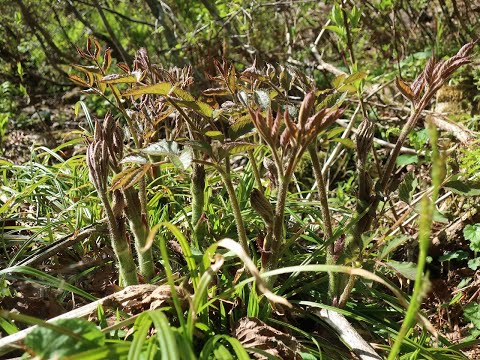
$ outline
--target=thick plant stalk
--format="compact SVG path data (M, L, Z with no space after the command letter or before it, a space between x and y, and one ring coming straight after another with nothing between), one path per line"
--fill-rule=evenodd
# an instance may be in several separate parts
M326 242L333 238L333 233L329 208L328 201L327 191L324 179L323 177L321 165L317 154L316 141L314 141L308 148L312 163L313 170L317 185L318 192L320 200L321 210L324 226L325 235L324 240ZM332 300L337 296L338 290L338 274L334 273L329 273L329 295ZM327 248L326 264L335 266L336 262L334 243L331 243Z
M125 223L122 215L115 215L114 209L118 206L114 200L111 208L105 196L100 196L108 219L110 235L112 243L112 247L118 260L120 275L126 286L138 284L138 281L136 272L136 268L129 243L126 237Z
M192 169L191 184L192 206L192 212L191 223L193 230L194 241L195 241L197 247L204 245L204 240L205 224L201 220L202 215L205 201L205 170L204 165L198 164L193 164Z
M229 198L232 208L236 224L239 240L245 252L250 256L250 254L246 232L239 204L231 178L229 170L229 158L227 157L225 161L227 162L227 169L226 171L218 167L219 172L226 187Z
M154 275L154 265L151 247L145 249L146 242L149 232L149 228L147 219L147 215L141 212L140 200L135 189L129 188L124 191L126 206L124 211L129 222L129 225L134 237L136 253L137 253L139 268L140 272L146 282L150 281Z
M122 214L124 205L123 196L120 192L115 192L111 206L107 196L108 155L108 151L105 141L101 140L101 130L96 132L94 142L88 146L86 157L90 178L93 183L102 202L109 224L109 230L113 249L118 261L120 275L126 286L138 283L135 264L126 235ZM97 121L97 130L99 126Z

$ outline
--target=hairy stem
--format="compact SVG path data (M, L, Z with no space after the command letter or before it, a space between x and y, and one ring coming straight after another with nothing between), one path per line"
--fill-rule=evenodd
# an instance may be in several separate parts
M131 230L133 234L135 242L135 247L138 259L139 267L141 275L143 276L146 282L150 281L154 274L154 265L152 252L151 248L145 250L146 240L149 232L149 228L147 218L147 214L141 212L140 199L139 201L138 193L133 188L129 188L124 191L126 205L125 212L127 216Z
M112 247L117 258L118 262L120 276L126 286L138 284L136 269L129 243L126 237L123 220L120 216L115 216L106 195L99 191L99 196L104 206L104 209L108 220L110 236L112 244Z
M263 188L260 175L255 157L253 150L249 150L248 152L248 156L251 164L255 179L256 184L259 191L260 190L263 194Z
M325 235L324 239L325 243L333 238L333 232L328 201L327 191L324 179L323 177L321 165L319 160L316 148L316 141L314 141L308 148L312 163L313 170L317 185L318 192L320 200L321 210L324 227ZM336 295L338 287L338 276L334 273L329 273L329 295L331 299ZM334 243L331 243L327 248L327 252L326 263L329 265L335 265L336 263L334 248Z
M205 170L204 165L198 164L194 164L192 168L193 170L191 178L192 211L191 224L193 229L195 246L197 247L207 245L204 242L204 223L201 223L200 221L203 211L205 201L205 197L204 193L205 189Z
M244 224L239 204L231 178L229 167L227 165L227 171L218 167L219 172L226 187L228 193L234 216L236 224L239 240L245 252L250 256L250 253L248 245L248 241ZM229 163L229 159L227 156L226 162Z

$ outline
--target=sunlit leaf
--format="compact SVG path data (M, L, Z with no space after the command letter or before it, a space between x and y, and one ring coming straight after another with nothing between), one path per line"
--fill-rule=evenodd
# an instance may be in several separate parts
M224 134L220 131L206 131L205 134L207 136L214 139L219 140L223 140L224 138Z
M255 90L254 95L255 102L259 105L262 110L266 110L270 108L271 101L269 96L268 92L261 90Z
M121 164L126 163L133 163L142 165L147 163L148 161L146 158L138 155L131 155L123 158L120 162Z
M203 95L208 96L222 96L229 95L230 93L230 91L228 89L224 88L209 88L211 89L204 90L202 93Z
M70 74L69 77L70 80L76 84L81 86L84 87L90 87L90 85L85 81L83 79L76 75Z
M245 142L232 142L224 145L223 148L225 150L231 155L237 154L243 152L244 152L255 149L258 146L255 144L253 144Z
M127 189L132 186L139 182L150 168L152 164L146 164L140 167L132 167L128 168L117 174L113 177L112 182L111 191L122 188Z
M345 83L345 78L346 80L347 76L346 74L342 74L338 76L332 81L332 83L333 87L337 89Z
M181 151L178 143L174 141L169 141L163 140L156 143L151 144L145 148L140 151L146 154L154 156L166 156L175 167L185 170L190 166L193 160L193 152L191 148L187 146Z
M137 87L130 89L123 93L122 96L132 96L148 94L161 95L165 96L168 95L169 91L171 90L172 86L170 83L166 82L162 82L154 85L152 85Z
M367 73L363 71L359 71L347 77L344 82L345 83L347 84L350 83L363 79L367 76Z
M212 117L213 113L213 108L209 105L206 103L199 101L191 101L178 100L174 101L179 105L193 110L202 115L209 118Z
M145 74L145 73L139 70L137 70L129 74L111 74L104 77L99 81L107 84L114 83L135 83L140 82L143 78Z
M480 252L480 224L469 224L464 227L463 232L464 238L470 242L469 246L471 250L476 252Z
M395 80L397 88L399 89L403 96L405 96L408 100L413 101L415 97L414 93L408 84L405 83L400 77L396 77Z
M334 141L342 144L346 147L350 149L355 149L355 144L351 139L345 138L336 138L332 140Z
M195 98L188 92L176 86L175 86L171 89L170 94L170 95L173 94L177 97L185 101L190 101L188 102L195 101Z
M81 71L86 74L91 73L93 73L102 74L101 69L96 65L86 66L74 64L71 66Z

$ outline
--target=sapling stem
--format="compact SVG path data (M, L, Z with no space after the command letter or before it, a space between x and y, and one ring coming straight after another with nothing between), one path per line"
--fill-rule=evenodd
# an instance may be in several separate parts
M236 224L239 240L245 252L250 256L250 254L246 232L239 204L231 178L229 162L229 156L225 160L227 164L225 171L219 165L217 168L226 187L228 193L234 216Z
M108 220L110 236L113 250L118 260L118 263L120 276L126 286L138 284L136 269L131 250L128 242L126 238L126 233L124 227L123 220L120 216L116 217L105 193L99 191L98 194L104 206L104 209Z
M133 234L135 242L135 247L138 259L139 267L141 274L147 282L152 279L154 272L154 265L151 247L145 250L146 241L149 231L147 218L147 214L142 213L138 193L133 188L129 188L124 191L126 204L125 213L129 222L130 228Z
M205 200L205 170L204 165L198 164L193 164L192 168L191 183L192 207L192 212L191 223L193 230L193 234L196 247L207 245L204 242L204 224L199 222L203 213L203 211Z
M263 192L263 186L261 180L260 174L258 168L258 167L253 150L249 150L248 152L248 156L251 164L255 179L256 184L259 191Z
M322 168L318 157L315 140L308 148L312 163L313 171L317 185L317 189L320 200L320 205L324 226L325 235L324 238L324 242L326 243L333 238L333 232L328 201L327 191L322 172ZM333 299L338 287L337 274L333 273L329 273L329 296ZM327 248L326 264L335 266L336 262L334 255L334 243L332 242Z

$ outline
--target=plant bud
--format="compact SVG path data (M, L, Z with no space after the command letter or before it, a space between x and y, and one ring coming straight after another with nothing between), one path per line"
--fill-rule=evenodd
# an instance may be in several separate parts
M111 139L112 136L116 126L115 121L111 115L112 114L108 112L105 117L103 126L103 130L106 141L107 140Z
M357 156L360 162L365 163L368 153L372 146L375 128L375 126L373 122L366 118L361 122L361 123L358 129L357 137L356 138L356 142Z
M303 129L314 107L315 102L316 98L314 89L308 93L305 96L300 108L298 117L299 119L299 125L301 129Z
M271 205L264 195L260 190L254 188L250 195L250 202L252 207L263 219L267 226L271 226L273 223L274 213Z
M103 136L103 134L101 126L98 120L95 120L94 140L95 144L96 143L102 140Z

